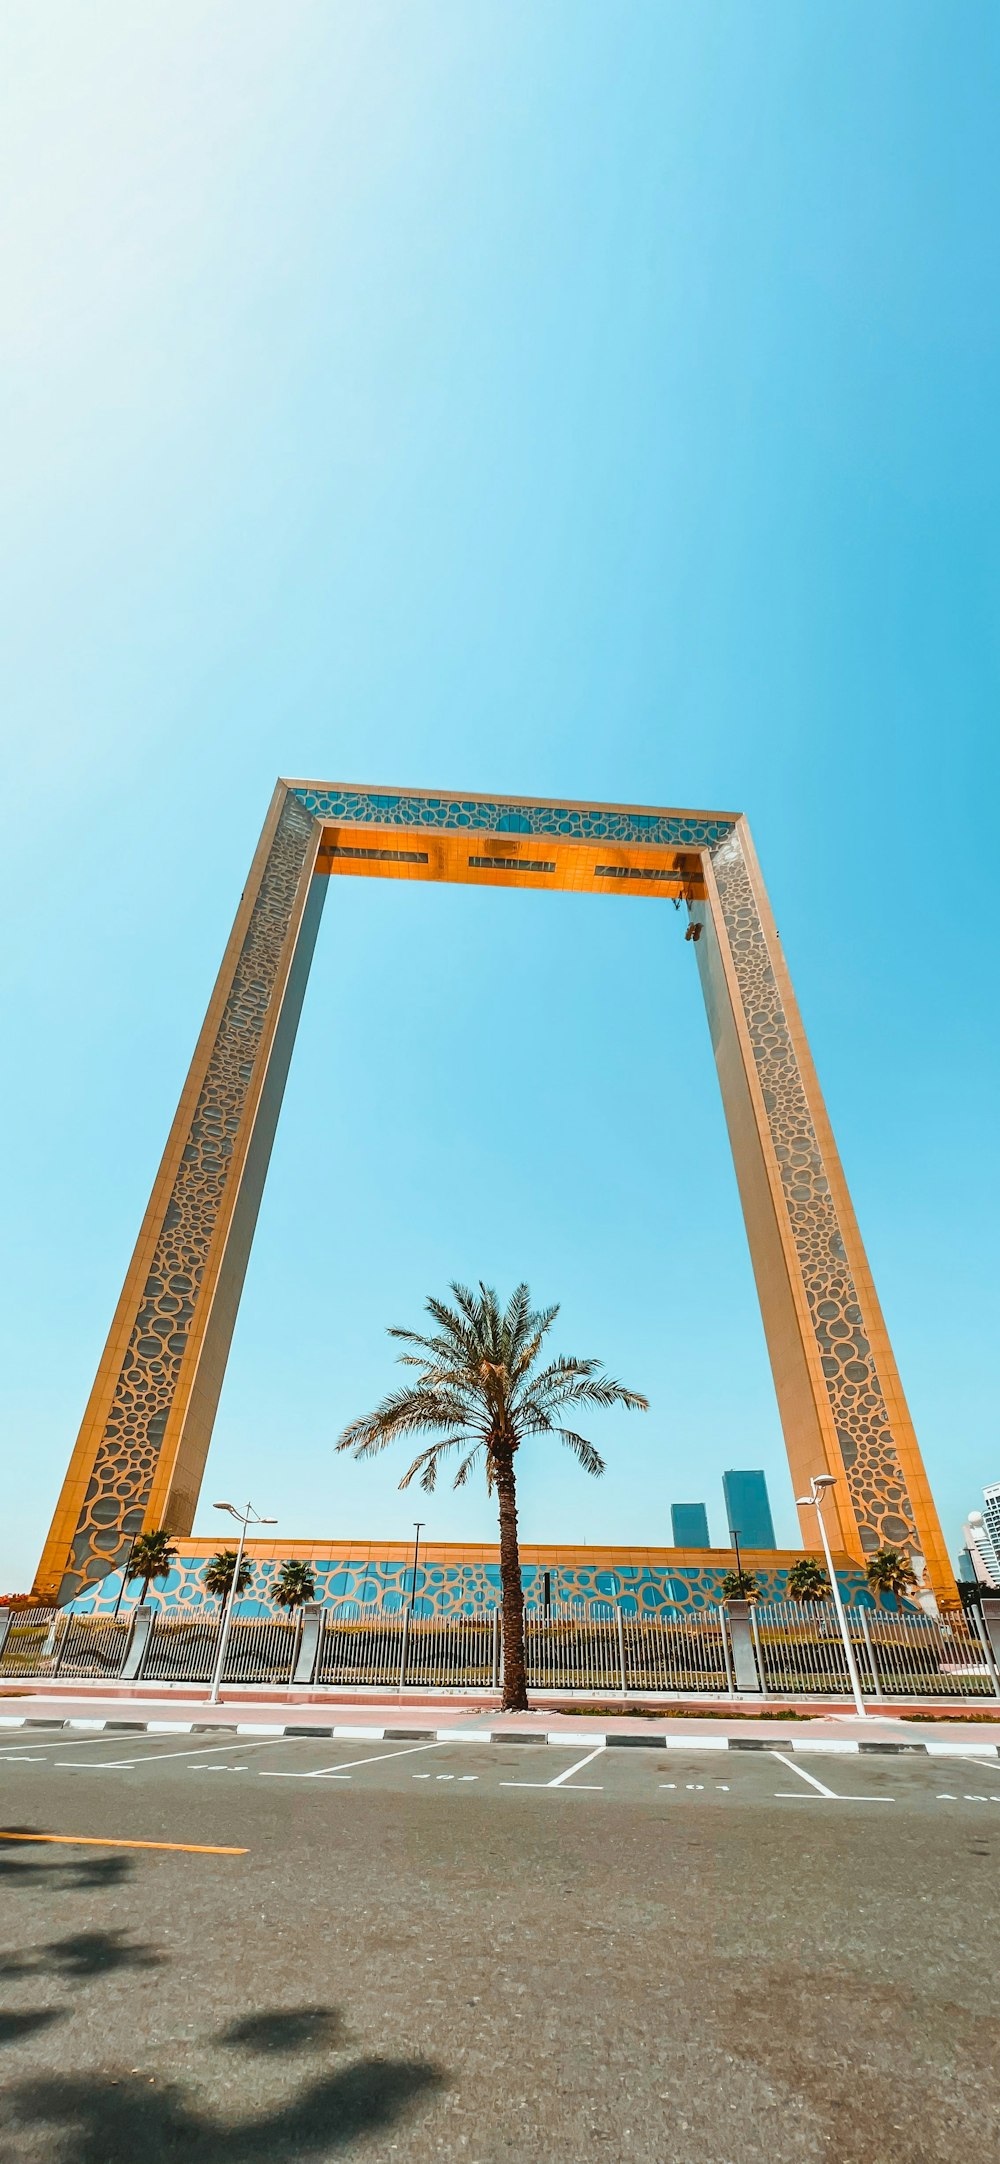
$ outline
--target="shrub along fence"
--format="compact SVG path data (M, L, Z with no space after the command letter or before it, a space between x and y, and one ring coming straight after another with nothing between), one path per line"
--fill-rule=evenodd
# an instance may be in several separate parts
M850 1680L835 1613L828 1605L760 1604L651 1615L626 1613L615 1603L594 1601L573 1607L529 1608L526 1615L527 1680L535 1690L593 1694L652 1693L673 1698L765 1694L770 1698L850 1696ZM499 1611L426 1617L403 1609L392 1613L347 1602L328 1607L311 1605L296 1617L234 1616L225 1664L225 1682L277 1686L293 1684L383 1689L497 1689L502 1681L503 1635ZM221 1615L140 1608L113 1618L40 1610L0 1610L0 1679L54 1677L207 1684L220 1641ZM863 1694L875 1703L930 1697L953 1701L1000 1700L1000 1614L991 1627L977 1611L938 1619L914 1613L856 1609L847 1613Z

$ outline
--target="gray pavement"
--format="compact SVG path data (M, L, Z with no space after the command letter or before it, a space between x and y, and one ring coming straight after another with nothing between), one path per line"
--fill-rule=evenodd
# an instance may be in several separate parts
M1000 2109L989 2073L1000 2043L994 1988L1000 1766L995 1760L786 1750L727 1750L683 1739L669 1749L607 1748L578 1736L556 1743L19 1730L0 1734L2 1945L0 2155L36 2164L247 2164L341 2157L537 2164L633 2158L644 2164L913 2164L1000 2151Z

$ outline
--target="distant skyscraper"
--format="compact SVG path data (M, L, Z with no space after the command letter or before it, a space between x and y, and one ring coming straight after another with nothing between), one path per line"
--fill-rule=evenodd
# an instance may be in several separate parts
M974 1576L993 1590L1000 1590L1000 1485L994 1485L983 1490L983 1511L970 1511L963 1533Z
M729 1470L722 1476L728 1528L738 1534L741 1547L759 1550L774 1550L776 1544L765 1476L763 1470Z
M984 1488L982 1517L996 1568L996 1577L1000 1581L1000 1482Z
M699 1503L671 1504L671 1515L673 1544L678 1547L690 1549L708 1549L710 1544L706 1505Z

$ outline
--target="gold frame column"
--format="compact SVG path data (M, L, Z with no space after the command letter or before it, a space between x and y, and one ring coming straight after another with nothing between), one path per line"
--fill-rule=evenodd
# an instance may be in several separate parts
M284 782L277 784L166 1145L36 1575L35 1598L63 1603L125 1560L132 1538L144 1526L190 1533L327 881L313 876L321 829Z
M724 839L702 855L707 898L691 910L702 931L696 948L789 1463L797 1495L817 1472L834 1474L835 1539L860 1560L886 1543L923 1556L929 1584L940 1599L954 1604L956 1584L942 1533L748 827L741 816ZM810 1513L799 1519L806 1547L816 1540Z

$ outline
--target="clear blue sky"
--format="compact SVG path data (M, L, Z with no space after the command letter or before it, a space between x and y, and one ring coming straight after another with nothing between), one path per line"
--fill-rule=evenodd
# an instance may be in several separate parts
M10 0L2 25L4 766L2 1426L6 1461L0 1587L24 1586L35 1562L275 775L742 808L750 817L949 1541L1000 1462L995 1386L997 917L999 15L976 4L515 0L113 5ZM343 881L330 894L213 1446L206 1495L247 1493L290 1534L406 1535L417 1505L395 1490L402 1463L358 1468L332 1456L334 1435L393 1379L385 1323L418 1319L425 1291L479 1275L562 1300L561 1338L650 1394L651 1414L597 1423L610 1470L600 1486L545 1446L521 1470L525 1539L665 1541L670 1500L705 1497L719 1538L724 1467L765 1464L780 1538L798 1535L693 956L667 906ZM438 1537L490 1536L493 1509L480 1489L424 1511Z

